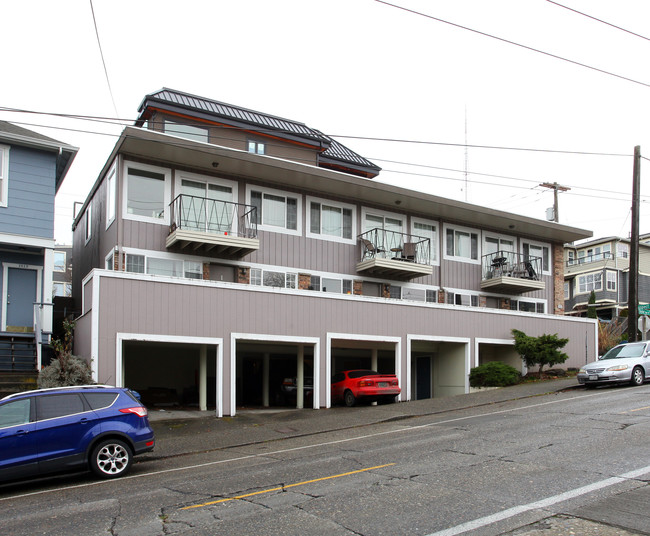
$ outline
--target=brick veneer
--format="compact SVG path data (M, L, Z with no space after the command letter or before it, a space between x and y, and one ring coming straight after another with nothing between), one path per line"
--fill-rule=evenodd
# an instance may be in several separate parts
M554 287L553 292L554 300L553 313L557 315L564 315L564 248L562 244L557 244L557 243L553 245L553 283Z

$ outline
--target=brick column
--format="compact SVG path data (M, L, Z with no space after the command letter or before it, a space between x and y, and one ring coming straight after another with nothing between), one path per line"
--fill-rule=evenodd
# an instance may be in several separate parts
M500 301L500 309L510 310L511 308L510 298L501 298Z
M354 280L353 283L353 294L356 295L363 295L363 281L361 280Z
M438 302L439 303L443 304L446 303L446 291L445 293L444 289L440 289L437 294L437 298Z
M485 296L479 296L479 307L483 307L483 308L487 307L487 297Z
M309 290L309 287L311 283L311 278L310 274L300 273L298 275L298 288L301 290Z
M560 315L564 315L564 248L562 244L555 243L557 244L553 244L553 283L554 287L553 292L554 299L553 310L553 314Z
M382 297L386 298L390 298L390 285L388 284L382 284L381 291L382 289Z
M248 267L238 267L237 270L237 282L239 283L246 284L250 284L250 268Z

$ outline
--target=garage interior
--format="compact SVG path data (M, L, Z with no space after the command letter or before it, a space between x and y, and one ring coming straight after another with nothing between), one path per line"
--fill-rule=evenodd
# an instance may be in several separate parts
M483 343L479 343L478 349L479 359L479 366L489 362L499 361L511 366L523 374L526 374L526 367L520 355L515 350L513 344Z
M180 407L202 409L211 409L216 407L216 347L212 345L186 344L164 342L136 341L123 341L122 355L123 359L123 385L139 392L143 403L150 408ZM201 389L202 359L204 364L205 388L205 407L201 407Z
M453 342L417 340L412 340L411 345L411 400L417 400L452 396L465 393L465 381L466 373L465 368L466 344Z

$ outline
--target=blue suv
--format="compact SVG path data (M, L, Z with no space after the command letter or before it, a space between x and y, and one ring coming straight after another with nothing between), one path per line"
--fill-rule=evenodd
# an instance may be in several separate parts
M0 481L31 477L58 472L89 469L102 478L115 478L123 475L128 471L134 456L154 449L154 433L149 423L147 410L139 401L136 393L126 388L97 385L91 385L26 391L8 396L0 400Z

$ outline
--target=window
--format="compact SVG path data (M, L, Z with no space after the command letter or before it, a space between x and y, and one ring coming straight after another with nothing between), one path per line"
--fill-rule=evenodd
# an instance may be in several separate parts
M208 143L208 130L207 128L173 122L168 120L164 120L163 126L165 133L196 141Z
M275 287L282 288L297 288L297 274L293 273L287 273L275 271L252 268L250 272L250 285Z
M126 254L126 271L134 273L144 273L145 269L145 257L142 255Z
M52 293L53 297L72 297L72 288L70 283L62 282L53 282L53 289Z
M41 396L37 398L37 420L43 420L67 416L81 413L85 411L84 405L79 394L70 394L48 395Z
M148 274L178 277L183 277L183 261L179 260L156 258L148 257L146 260L146 273Z
M168 207L170 200L171 190L170 179L171 175L170 171L152 166L126 162L126 190L125 201L127 218L140 221L164 224L168 218Z
M54 251L54 272L66 272L66 251Z
M84 216L85 234L85 241L86 243L91 239L92 235L92 201L88 204L86 212Z
M461 293L455 293L449 292L447 295L447 303L466 306L478 307L478 295L473 295Z
M402 289L402 299L406 300L422 302L426 301L426 294L424 289L416 289L407 287Z
M576 262L575 255L575 251L571 250L570 250L568 251L567 252L567 265L570 266L574 265Z
M606 282L607 290L610 291L616 291L617 285L617 273L613 271L606 271Z
M514 239L495 236L485 236L484 241L484 249L483 254L489 254L499 252L515 252L515 244Z
M447 227L445 235L446 239L446 257L455 260L466 260L479 262L479 253L478 232L468 229Z
M438 261L438 224L414 220L412 224L412 240L419 243L419 237L429 239L429 264L436 264ZM421 255L425 255L424 245L418 245L418 259L422 258L424 260L417 262L427 262Z
M570 298L570 284L569 282L565 282L564 285L564 300L569 300Z
M182 228L207 232L227 234L231 232L236 224L234 220L236 214L233 200L235 195L234 186L231 182L220 184L209 182L198 175L182 174L179 191L183 194L177 209L181 212L181 220L180 224Z
M116 168L114 165L109 172L106 181L107 192L106 197L106 228L108 228L115 219L116 211Z
M545 311L545 303L541 302L532 302L528 301L516 300L511 300L511 309L526 312L538 313L543 314Z
M184 277L192 279L203 279L203 265L201 262L189 261L184 261Z
M259 154L260 155L264 155L265 153L265 144L266 143L257 141L249 140L247 144L247 149L249 153Z
M350 205L338 204L323 200L317 200L312 198L308 198L309 214L309 229L307 236L314 238L321 238L329 240L334 240L339 239L353 243L354 208Z
M116 399L118 395L114 393L84 393L84 397L89 404L93 410L97 410L105 408L111 406Z
M525 242L524 242L522 247L525 260L529 260L529 257L537 257L541 258L542 267L542 271L547 274L550 274L550 247L547 245Z
M22 399L3 404L0 408L0 428L4 428L14 426L26 424L30 422L30 415L31 399Z
M436 303L437 301L437 292L434 290L427 289L426 292L426 302L429 303Z
M351 280L322 277L320 279L320 283L323 292L342 294L352 294L352 282Z
M8 184L9 176L8 178L9 158L9 146L0 145L0 206L6 207L8 199Z
M362 226L363 238L367 239L377 247L389 253L394 248L399 248L403 247L404 238L405 220L404 216L388 213L370 212L364 208L362 216Z
M602 272L595 273L582 275L578 277L578 292L582 294L585 293L589 293L593 290L594 291L598 291L602 290Z
M629 256L629 245L625 243L618 242L617 245L617 256L623 258L628 258Z
M112 250L105 258L105 269L110 270L114 270L115 266L114 267L115 258L114 253Z
M390 285L389 288L389 297L393 299L401 299L402 297L401 292L403 287L394 285Z
M300 208L300 200L297 195L287 194L283 192L271 190L250 190L250 204L256 207L256 213L258 227L263 230L281 232L286 232L289 234L300 234L301 230L298 223L298 216Z

